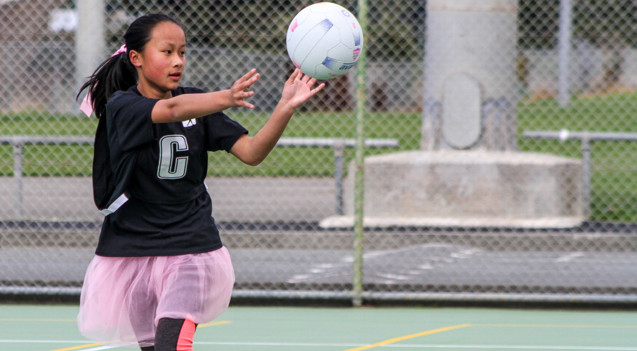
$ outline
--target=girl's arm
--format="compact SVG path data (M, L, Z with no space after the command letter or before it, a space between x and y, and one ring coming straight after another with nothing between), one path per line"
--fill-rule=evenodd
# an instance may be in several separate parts
M241 136L229 151L235 156L243 162L250 165L257 165L263 161L274 147L278 141L292 116L297 108L325 87L325 83L321 83L318 87L313 88L317 80L304 75L297 68L291 75L286 82L283 89L281 98L268 121L253 137L246 135Z
M249 90L252 85L259 79L260 75L256 73L256 69L252 69L246 74L235 82L231 88L226 90L197 94L183 94L167 99L161 99L155 104L151 114L153 123L164 123L188 120L224 110L233 107L246 107L252 109L255 107L244 99L254 96L254 91Z

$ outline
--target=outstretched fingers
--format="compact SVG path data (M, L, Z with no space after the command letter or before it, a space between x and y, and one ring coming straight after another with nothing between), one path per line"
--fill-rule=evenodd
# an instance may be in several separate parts
M315 87L314 87L318 81L317 79L308 75L305 75L301 74L299 80L300 78L301 84L302 83L310 89L311 96L312 96L317 93L325 87L325 82L323 82L317 86Z
M289 77L286 83L293 84L298 78L299 80L302 75L300 69L296 68L293 72Z
M231 94L233 101L231 105L239 107L246 107L252 109L254 108L254 105L244 100L255 95L255 92L250 90L251 86L257 82L260 76L256 69L251 69L234 83L231 89Z
M303 104L310 98L325 88L325 83L322 83L317 86L317 79L304 74L297 68L290 76L285 85L282 95L282 99L288 103L290 107L295 108Z
M310 91L310 97L313 96L322 90L326 85L326 84L327 83L323 82L311 90ZM314 78L310 81L314 81L308 86L314 86L317 80Z
M237 82L239 84L238 88L240 88L240 90L248 91L252 85L256 83L260 77L260 74L256 72L256 69L252 69L246 74L240 78Z
M244 100L243 100L239 102L238 107L245 107L250 109L254 109L255 107L254 105Z
M246 80L248 79L256 73L256 68L254 68L249 71L243 76L239 79L242 80Z
M307 83L310 87L314 86L317 82L317 79L315 78L310 78L307 82ZM325 83L321 83L324 85L325 85Z
M303 73L297 67L288 80L291 82L299 81L301 83L310 87L314 86L318 80L317 79Z

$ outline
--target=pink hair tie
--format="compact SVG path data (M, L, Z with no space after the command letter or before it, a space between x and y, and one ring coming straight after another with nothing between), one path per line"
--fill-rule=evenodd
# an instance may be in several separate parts
M91 116L94 110L93 109L91 96L90 91L89 91L84 98L80 106L80 110L89 117ZM116 56L122 53L126 53L127 52L127 48L125 44L124 44L114 53L110 56L112 57Z
M111 56L115 56L118 55L122 53L126 53L127 51L127 49L126 44L124 44Z

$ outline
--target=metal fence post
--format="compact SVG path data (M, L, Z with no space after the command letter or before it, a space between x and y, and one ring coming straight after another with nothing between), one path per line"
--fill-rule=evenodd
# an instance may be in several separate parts
M14 180L15 188L14 211L15 215L17 219L23 219L23 145L21 141L16 139L12 144L13 148L14 166Z
M591 212L590 203L591 205L591 154L592 148L590 138L586 136L581 139L582 165L582 193L583 211L586 218L590 218Z
M343 206L343 186L344 170L343 172L344 164L344 157L346 144L344 139L340 139L335 142L333 149L334 151L335 173L334 175L335 179L335 193L336 201L335 212L337 215L341 215L344 213Z
M352 302L354 306L361 306L363 302L363 281L364 225L363 221L364 215L364 176L365 130L366 96L366 47L362 47L359 58L357 70L356 101L356 126L355 161L354 212L353 273L353 281ZM363 33L367 33L367 0L358 0L358 17Z

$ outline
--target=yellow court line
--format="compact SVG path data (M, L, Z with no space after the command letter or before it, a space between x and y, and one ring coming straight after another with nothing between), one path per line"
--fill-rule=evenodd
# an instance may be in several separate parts
M66 351L79 350L91 347L97 346L101 346L104 344L100 343L94 343L92 344L87 344L73 347L60 349L52 350L53 351ZM214 326L228 324L232 322L228 321L217 321L199 325L198 328L201 328Z
M101 343L95 343L91 344L87 344L73 347L67 348L51 350L54 351L65 351L78 350L86 348L95 346L99 346L104 345Z
M230 324L232 322L230 321L216 321L218 322L213 322L202 324L197 326L197 328L202 328L206 327L222 325L226 324Z
M365 350L386 345L405 340L433 334L437 333L471 326L471 324L461 324L459 325L445 327L437 329L425 331L420 333L413 334L395 338L369 345L352 349L344 350L347 351L358 351Z

